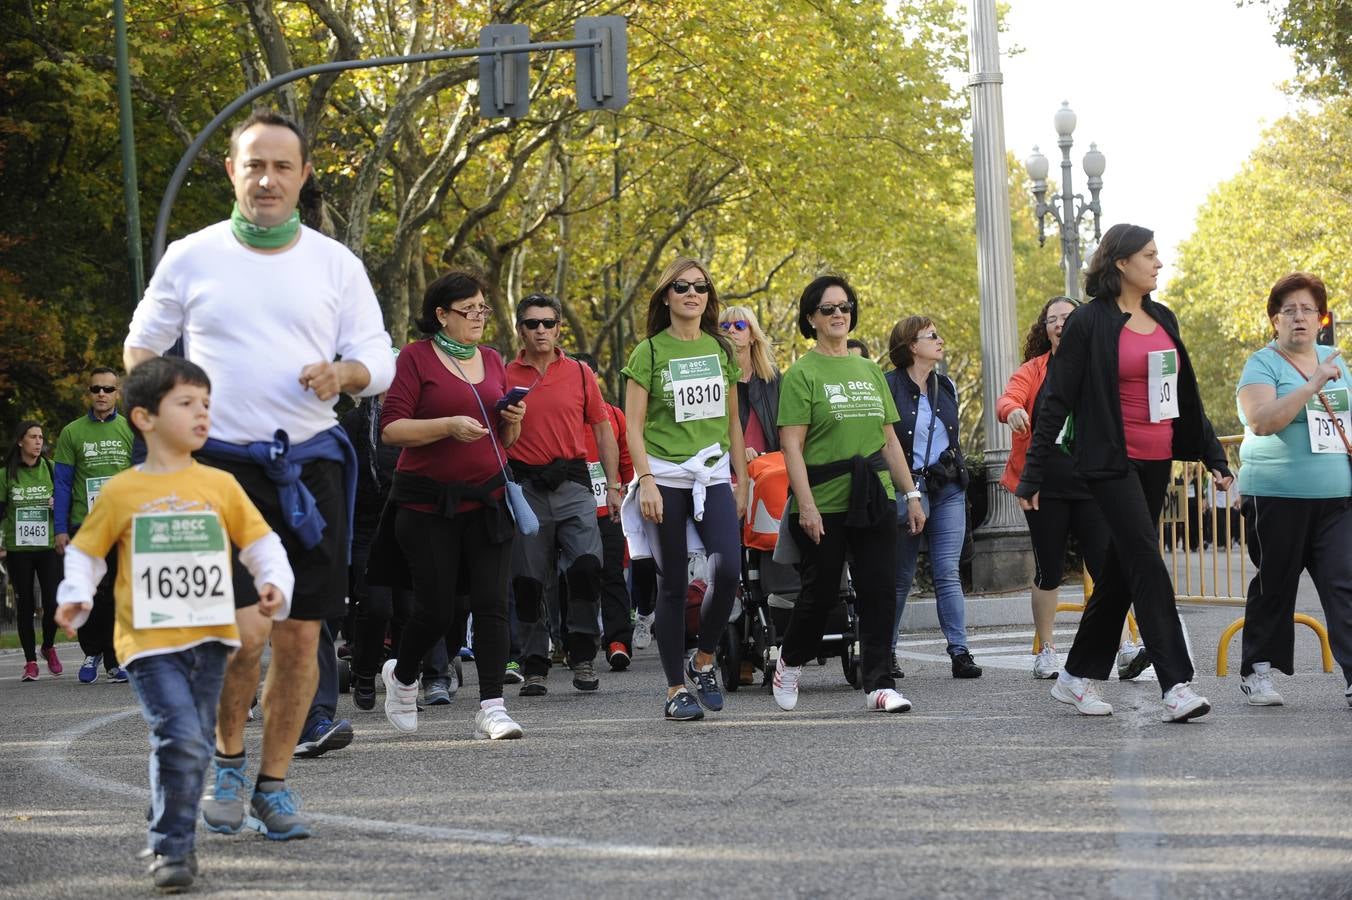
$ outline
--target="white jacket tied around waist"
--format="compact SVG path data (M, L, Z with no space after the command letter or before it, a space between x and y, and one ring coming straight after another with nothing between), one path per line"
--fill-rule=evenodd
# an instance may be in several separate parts
M649 456L649 466L655 482L660 486L692 491L692 515L686 521L688 553L703 552L704 547L693 524L703 520L708 485L731 482L730 456L714 443L680 464ZM631 483L621 509L621 522L632 560L652 557L638 498L638 478Z

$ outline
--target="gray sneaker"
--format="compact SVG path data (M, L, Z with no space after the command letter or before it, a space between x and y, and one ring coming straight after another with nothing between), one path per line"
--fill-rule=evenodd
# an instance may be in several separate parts
M523 697L540 696L547 694L546 676L538 674L531 674L526 677L525 682L520 690L519 695Z
M451 703L452 693L451 689L452 679L445 677L436 677L425 680L424 685L424 702L425 706L447 705Z
M281 840L302 839L310 836L308 821L299 815L300 800L286 785L270 790L256 790L253 794L250 805L251 811L247 826L263 834L270 840Z
M594 670L593 660L577 661L572 666L573 677L572 682L574 687L581 691L596 691L600 684Z
M238 834L245 825L247 800L252 786L244 775L245 759L226 759L214 754L212 769L206 782L206 789L201 804L201 813L203 821L208 830L219 833Z

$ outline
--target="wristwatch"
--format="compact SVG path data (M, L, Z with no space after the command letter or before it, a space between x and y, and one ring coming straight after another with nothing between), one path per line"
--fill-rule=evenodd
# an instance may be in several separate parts
M922 493L918 490L913 490L902 495L907 502L913 499L922 499Z

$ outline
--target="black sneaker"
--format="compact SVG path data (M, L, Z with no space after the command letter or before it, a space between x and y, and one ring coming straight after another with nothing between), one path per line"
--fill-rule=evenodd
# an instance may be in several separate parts
M526 677L525 682L518 694L523 697L538 696L543 696L547 694L546 676L537 674L531 674Z
M983 673L981 668L975 664L974 660L970 653L965 651L952 656L952 674L954 678L964 679L979 678Z
M904 672L900 669L899 665L894 661L892 664L890 671L890 677L894 680L899 680L904 678L905 676Z
M169 894L186 892L194 882L197 869L195 854L191 853L181 858L172 858L146 850L140 853L137 858L150 860L147 872L151 875L154 886L162 893Z
M375 680L373 676L354 676L352 686L352 698L355 706L362 710L370 710L374 708L375 702Z
M679 721L693 721L704 718L704 713L698 701L686 690L682 690L667 700L665 706L665 719Z
M336 722L323 718L311 722L303 732L293 754L296 758L314 758L331 751L344 748L352 742L354 735L353 728L348 720L342 719Z
M711 665L707 671L697 671L694 666L694 654L688 658L685 670L685 678L688 686L694 690L700 704L710 711L720 711L723 707L724 703L722 690L718 682L718 669L716 665Z

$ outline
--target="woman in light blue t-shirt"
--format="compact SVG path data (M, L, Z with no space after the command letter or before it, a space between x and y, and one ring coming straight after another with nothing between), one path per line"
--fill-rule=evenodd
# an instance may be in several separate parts
M1352 379L1338 349L1317 345L1316 334L1328 310L1326 289L1319 277L1295 272L1276 282L1266 306L1275 339L1250 357L1242 373L1236 396L1245 433L1240 451L1239 487L1250 535L1249 552L1258 570L1248 589L1244 630L1241 689L1251 705L1274 706L1285 702L1272 684L1272 669L1293 674L1294 613L1298 581L1302 570L1309 570L1325 612L1332 651L1344 674L1346 701L1352 706L1352 541L1352 424L1349 418Z

